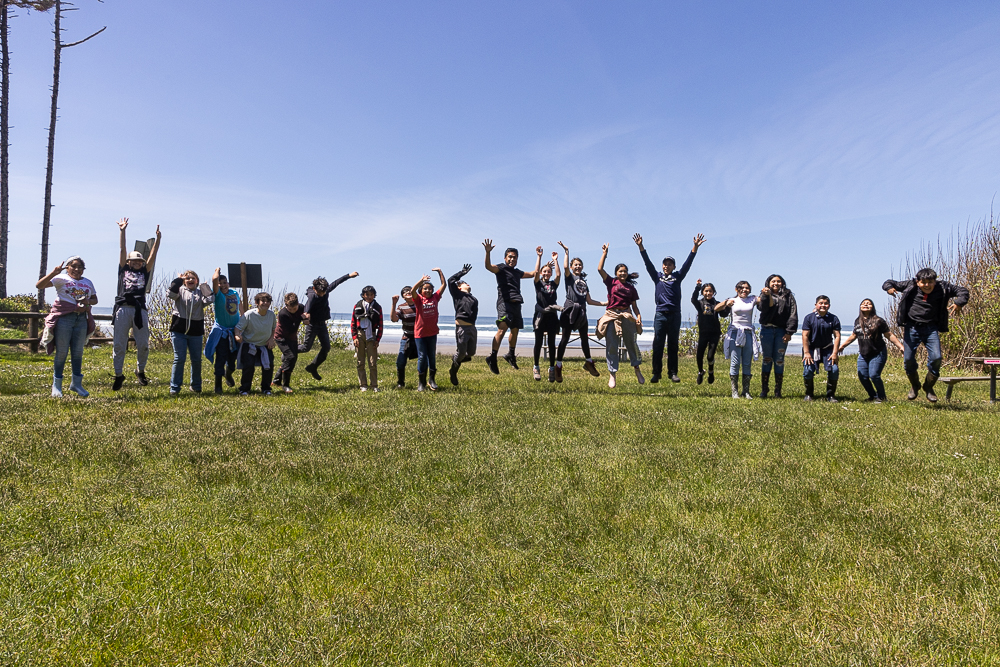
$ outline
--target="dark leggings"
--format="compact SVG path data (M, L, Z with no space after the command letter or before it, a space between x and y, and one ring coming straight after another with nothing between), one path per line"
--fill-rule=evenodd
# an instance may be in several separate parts
M545 329L541 328L535 330L534 359L534 365L538 367L543 344L543 337L548 335L548 358L550 366L554 366L556 358L556 340L558 329L553 327Z
M589 326L586 320L582 320L580 325L577 327L565 324L562 327L562 336L558 346L558 350L556 359L562 362L570 337L574 331L578 332L580 336L580 345L585 358L591 358L588 332Z
M707 350L707 360L710 368L714 366L715 353L722 333L714 333L706 335L700 335L697 348L697 365L699 373L703 371L703 358Z
M281 367L280 365L279 376L283 381L287 383L296 365L298 353L298 345L297 340L287 340L276 337L275 342L282 354Z

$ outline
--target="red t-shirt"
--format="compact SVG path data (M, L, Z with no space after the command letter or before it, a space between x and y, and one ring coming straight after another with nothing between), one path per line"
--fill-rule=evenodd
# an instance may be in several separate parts
M607 308L614 310L629 310L633 302L639 299L637 289L632 285L625 283L610 275L608 275L604 282L608 289L608 301Z
M441 294L436 292L429 297L425 297L419 294L413 295L413 301L416 312L416 319L414 327L414 338L420 338L434 336L439 333L438 322L438 304L441 298Z

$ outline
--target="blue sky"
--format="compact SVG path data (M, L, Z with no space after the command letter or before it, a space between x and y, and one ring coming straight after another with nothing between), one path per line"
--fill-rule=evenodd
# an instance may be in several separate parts
M660 2L354 3L303 1L290 12L272 3L80 1L65 23L68 42L108 25L102 36L64 52L50 263L80 253L107 306L114 292L118 217L131 217L130 241L163 226L162 271L192 268L205 277L216 266L242 260L262 263L273 284L301 291L319 273L331 278L356 269L362 275L333 294L334 309L345 311L365 283L377 286L381 302L437 265L449 274L468 261L475 267L469 279L487 314L493 312L495 282L482 266L482 238L520 248L525 269L537 244L554 251L563 239L595 275L602 242L611 243L610 261L641 264L630 234L640 231L654 260L670 253L682 260L696 231L708 236L686 284L702 277L728 294L740 278L758 287L770 272L782 273L803 304L822 292L833 297L833 311L853 319L859 300L872 295L882 305L881 283L917 245L987 215L1000 182L1000 6L993 2L743 2L683 3ZM51 63L51 15L23 14L13 20L10 292L31 292L37 278ZM653 286L643 277L639 290L651 315Z

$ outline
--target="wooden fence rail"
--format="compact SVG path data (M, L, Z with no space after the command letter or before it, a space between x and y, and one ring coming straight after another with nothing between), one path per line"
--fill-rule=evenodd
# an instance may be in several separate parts
M0 338L0 344L13 345L29 345L32 353L38 353L41 340L39 332L39 320L45 318L48 314L38 312L38 305L31 305L31 311L25 312L0 312L0 319L28 319L28 336L24 338ZM90 338L90 344L110 343L114 340L108 337L95 335ZM93 314L94 321L112 321L112 315L100 314Z

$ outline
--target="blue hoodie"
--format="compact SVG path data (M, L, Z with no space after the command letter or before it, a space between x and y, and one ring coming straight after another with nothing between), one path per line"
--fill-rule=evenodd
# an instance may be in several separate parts
M696 252L692 251L680 269L666 275L657 271L644 248L641 255L648 274L655 284L655 300L656 312L669 313L680 309L682 282L690 269Z

